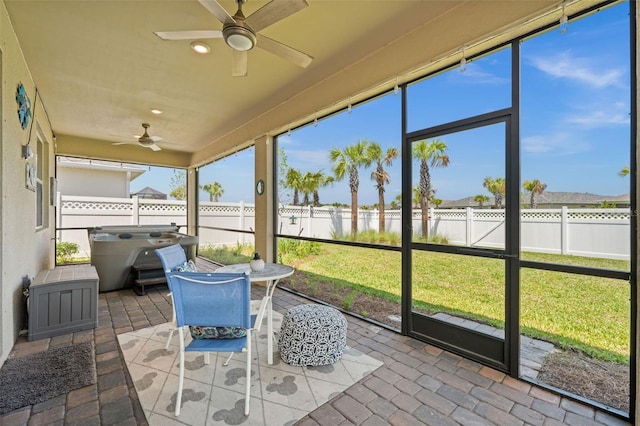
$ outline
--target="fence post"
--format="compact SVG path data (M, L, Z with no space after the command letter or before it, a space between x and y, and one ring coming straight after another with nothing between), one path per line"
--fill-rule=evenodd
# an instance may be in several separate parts
M434 212L434 208L433 207L429 207L427 221L427 225L428 235L431 236L432 236L433 226Z
M140 224L139 221L139 201L138 196L134 195L131 199L132 205L132 213L131 224L136 226Z
M244 201L240 201L239 223L239 229L244 230L245 218L245 206ZM245 242L245 234L241 232L241 242L243 246Z
M561 238L561 254L568 254L569 249L568 244L568 236L569 232L568 227L568 206L561 206L561 233L560 231Z
M312 205L309 205L309 213L307 237L308 235L309 237L313 235L312 228L314 212L314 209Z
M377 209L373 209L370 221L370 225L369 225L371 229L379 230L380 209L379 208Z
M473 218L474 220L473 213L473 209L470 207L466 207L465 210L466 232L466 238L465 245L467 246L471 246L472 238L472 232Z

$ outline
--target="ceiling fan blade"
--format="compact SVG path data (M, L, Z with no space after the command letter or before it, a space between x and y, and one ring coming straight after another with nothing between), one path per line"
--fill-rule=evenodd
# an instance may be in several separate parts
M199 0L199 2L223 24L232 22L234 23L236 22L232 16L215 0Z
M272 0L246 18L245 23L251 27L256 32L261 30L309 6L306 0Z
M256 46L268 51L289 61L305 69L312 61L314 58L291 47L262 35L258 35Z
M163 140L163 138L158 136L150 136L134 135L135 140L140 143L140 139L144 137L146 139L151 139L147 142L158 142ZM128 143L126 142L122 142L121 144ZM143 142L147 141L148 140L143 140Z
M165 31L154 32L154 34L163 40L178 40L201 39L205 39L222 38L222 31L218 30L203 30L201 31L171 31L163 32Z
M155 144L148 145L147 147L154 151L159 151L162 149L159 146L154 143Z
M112 145L121 145L132 144L129 142L114 142L116 143L112 143Z
M247 51L238 51L232 49L232 77L242 77L247 75L248 65L248 56Z

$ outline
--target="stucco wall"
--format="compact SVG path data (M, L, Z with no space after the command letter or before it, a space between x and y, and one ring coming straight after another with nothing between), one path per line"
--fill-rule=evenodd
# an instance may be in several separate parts
M36 103L34 98L35 86L25 62L7 13L4 2L0 6L0 68L2 89L1 128L0 150L1 154L0 171L1 182L0 215L0 230L2 238L0 244L0 364L4 363L21 329L25 327L25 306L22 294L22 277L27 276L33 277L39 270L52 267L54 263L54 241L52 241L54 221L53 208L47 204L44 214L44 227L36 231L36 193L25 188L25 168L27 160L21 157L21 146L27 143L30 128L23 130L17 117L16 90L19 83L23 83L32 103L36 106L30 144L36 152L36 134L45 142L43 160L45 167L43 179L44 199L49 201L49 178L53 173L53 154L54 142L52 133L40 99Z
M86 196L129 198L130 194L127 172L83 169L79 168L59 167L57 176L58 178L58 191L63 194L67 195Z

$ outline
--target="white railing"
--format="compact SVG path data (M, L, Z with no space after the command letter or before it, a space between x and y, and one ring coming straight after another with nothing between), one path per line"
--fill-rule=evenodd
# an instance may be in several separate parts
M570 209L563 207L554 209L522 209L520 227L522 251L530 251L628 260L630 255L630 209ZM64 196L59 196L57 228L82 228L107 225L186 224L186 202L180 201ZM503 248L505 239L504 210L474 209L432 209L429 216L429 234L446 238L449 244L474 247ZM199 243L203 246L233 245L253 242L253 234L211 229L211 227L251 231L255 229L255 206L246 203L201 202L199 208ZM351 208L282 206L278 210L277 233L329 239L336 235L344 235L350 233L351 219ZM87 231L58 231L58 241L76 242L79 246L81 256L89 253ZM378 210L358 210L358 231L378 230ZM401 210L385 210L385 229L389 232L401 234ZM413 232L421 235L421 210L415 209L412 216Z

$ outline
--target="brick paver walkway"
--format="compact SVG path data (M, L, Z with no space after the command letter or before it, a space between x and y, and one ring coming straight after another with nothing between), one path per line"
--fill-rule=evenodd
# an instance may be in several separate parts
M470 425L625 425L629 423L611 415L521 381L513 379L500 372L411 338L406 337L347 315L349 345L384 362L382 367L301 420L299 425ZM17 341L10 356L19 356L60 346L88 341L94 341L98 379L96 384L79 389L42 403L20 409L0 417L1 426L62 424L72 425L147 425L146 421L117 343L117 334L166 322L172 317L166 288L150 288L145 296L138 296L130 289L99 294L99 324L98 329L29 342L23 336ZM283 290L276 290L274 297L274 309L284 313L289 307L308 302ZM253 291L255 298L261 297L264 289L256 286Z

